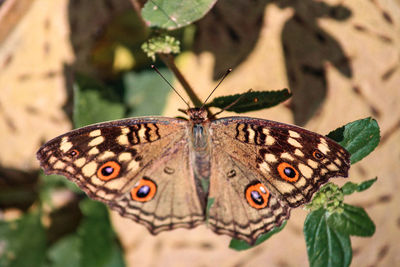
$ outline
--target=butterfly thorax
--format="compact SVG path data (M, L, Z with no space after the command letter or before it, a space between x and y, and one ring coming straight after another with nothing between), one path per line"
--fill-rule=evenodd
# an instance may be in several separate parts
M210 139L210 130L209 126L210 122L208 119L206 110L202 108L191 108L187 110L187 113L190 117L189 125L190 124L189 130L190 144L192 148L190 154L191 152L191 158L193 163L194 173L197 179L201 182L205 194L209 193L208 192L208 186L207 186L210 175L211 144Z
M190 109L186 110L187 115L190 117L190 121L191 121L195 124L199 124L208 120L208 115L207 111L203 108L188 108Z

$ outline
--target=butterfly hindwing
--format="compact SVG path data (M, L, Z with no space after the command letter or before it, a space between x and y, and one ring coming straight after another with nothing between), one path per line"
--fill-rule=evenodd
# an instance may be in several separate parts
M213 152L212 161L213 167L211 171L210 190L209 197L215 200L209 209L208 216L208 223L210 228L217 233L230 235L231 237L244 240L249 243L254 243L259 235L269 231L273 228L282 224L284 220L288 219L290 212L289 206L274 195L270 193L269 189L265 186L261 176L256 172L251 170L245 162L234 157L225 152L222 146L216 145Z

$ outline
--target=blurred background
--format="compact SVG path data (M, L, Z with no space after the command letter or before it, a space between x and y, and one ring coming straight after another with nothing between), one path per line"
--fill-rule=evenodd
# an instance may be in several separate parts
M14 240L15 252L34 251L35 255L22 258L14 266L62 265L64 252L70 249L76 250L76 258L68 258L68 266L80 257L78 252L94 245L110 248L110 258L98 266L153 266L308 266L307 256L302 227L307 212L299 208L294 211L284 230L261 245L245 252L237 252L228 248L230 237L215 235L203 225L191 230L180 229L153 236L142 226L111 212L111 223L105 211L93 212L98 204L90 202L80 203L84 196L62 178L44 177L39 169L35 154L40 145L58 135L91 122L145 115L179 116L178 108L187 108L150 67L151 61L139 47L152 35L139 13L145 1L111 0L84 1L80 0L0 0L0 148L0 266L26 254L6 254L6 240ZM347 198L346 202L365 208L377 227L375 235L371 238L352 237L353 253L352 266L393 266L400 263L400 212L399 208L400 136L400 0L332 0L272 1L220 0L199 21L169 33L181 41L181 53L176 56L176 64L203 101L228 68L234 69L213 96L242 93L251 88L256 91L290 89L294 96L282 105L266 110L249 112L244 115L300 125L310 130L323 134L352 121L371 116L377 120L381 129L381 142L373 154L351 167L350 180L358 183L378 176L378 182L368 191ZM160 70L188 100L180 85L161 61L155 61ZM106 222L102 227L90 228L99 220ZM15 225L7 223L22 218ZM225 112L224 117L235 113ZM103 260L105 254L96 256Z

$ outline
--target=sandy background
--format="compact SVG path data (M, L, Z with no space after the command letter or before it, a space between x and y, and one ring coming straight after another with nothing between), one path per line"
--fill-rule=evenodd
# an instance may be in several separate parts
M232 2L220 1L217 11L200 23L199 40L195 47L197 52L185 54L178 62L180 68L203 100L215 84L213 77L230 66L235 69L215 94L239 93L251 88L255 90L293 89L294 98L291 103L265 111L252 112L245 115L286 122L302 124L308 129L324 134L351 121L371 116L377 120L381 128L382 141L377 149L368 157L351 167L350 178L354 183L377 177L379 181L367 192L353 195L347 199L348 203L364 207L377 226L376 234L371 238L352 237L353 251L353 266L394 266L400 263L400 225L399 198L400 177L400 2L396 0L372 0L330 1L305 1L297 7L289 1L275 3L256 1L251 9L226 9ZM70 68L88 70L86 45L93 38L91 25L105 23L110 13L129 7L129 2L101 1L91 4L80 1L54 0L22 0L11 15L0 11L0 139L0 167L11 170L30 171L38 169L35 153L42 142L72 128L66 112ZM307 257L302 227L306 213L301 208L294 210L286 228L267 242L251 250L239 253L227 248L230 238L218 236L202 226L192 230L177 230L152 236L142 226L112 214L113 221L126 253L126 262L134 266L307 266ZM333 6L342 3L352 15L344 14L345 19L334 19L322 16L306 16L318 3ZM177 108L186 108L176 95L170 94L164 115L178 116ZM96 19L84 16L89 10L96 11ZM227 11L217 24L214 15ZM287 69L285 61L294 63L295 69ZM233 45L224 48L217 45L224 41ZM211 28L218 34L211 38L208 33ZM223 35L228 28L236 34ZM305 16L310 21L301 21ZM83 24L88 28L82 31ZM309 94L317 96L310 99ZM224 116L232 115L227 111Z

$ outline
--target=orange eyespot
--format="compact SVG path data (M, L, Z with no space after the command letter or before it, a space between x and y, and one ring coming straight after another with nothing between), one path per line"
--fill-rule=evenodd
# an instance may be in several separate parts
M79 155L80 154L78 150L76 149L71 150L70 153L69 151L67 155L70 157L75 157Z
M299 172L291 165L285 162L283 162L279 164L277 168L280 176L284 180L292 183L297 181L299 178Z
M320 160L324 158L324 156L319 150L315 150L312 155L313 155L313 156L316 160Z
M119 175L121 168L119 164L117 162L113 161L109 161L105 163L98 169L97 174L98 178L104 181L108 181L115 178Z
M155 183L151 180L145 177L139 181L131 191L131 196L134 201L145 202L147 202L151 200L155 195L157 191L157 187Z
M261 183L259 183L248 186L245 191L245 195L246 199L250 206L257 209L261 209L267 207L269 202L269 198L270 194L266 187Z

